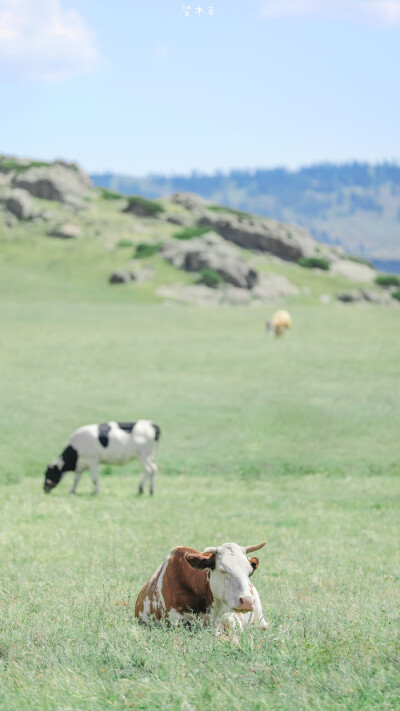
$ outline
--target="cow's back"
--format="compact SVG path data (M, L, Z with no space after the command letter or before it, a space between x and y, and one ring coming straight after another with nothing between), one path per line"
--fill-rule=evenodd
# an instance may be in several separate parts
M98 449L98 434L99 432L97 423L90 425L85 425L74 431L70 437L69 442L70 445L77 449L78 452L84 456L96 456Z

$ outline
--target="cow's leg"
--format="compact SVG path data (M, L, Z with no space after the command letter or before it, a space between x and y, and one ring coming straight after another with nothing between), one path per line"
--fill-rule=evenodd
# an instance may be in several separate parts
M74 478L74 482L72 487L70 491L70 494L74 494L76 493L76 489L82 474L82 470L78 471L75 471Z
M148 465L151 469L150 478L150 494L153 495L154 491L154 481L158 471L158 468L154 460L150 459Z
M99 466L97 461L92 461L89 465L90 470L94 487L94 489L93 493L98 495L99 491L99 479L98 474L99 470Z
M139 495L143 494L146 481L149 475L145 468L144 470L141 482L140 483L138 493Z
M250 589L255 601L254 606L254 611L243 616L247 619L247 625L257 625L261 629L265 630L268 629L269 625L266 621L263 615L261 603L259 595L257 590L254 584L250 583Z
M140 458L144 471L142 480L139 487L139 494L143 494L145 484L148 478L150 479L150 494L152 495L154 492L154 480L158 470L157 466L152 458L146 453L141 456Z

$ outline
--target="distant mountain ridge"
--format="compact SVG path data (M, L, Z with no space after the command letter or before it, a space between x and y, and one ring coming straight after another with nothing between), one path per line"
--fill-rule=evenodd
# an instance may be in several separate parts
M356 162L339 165L321 164L290 171L284 168L248 170L233 170L228 173L217 172L213 176L194 172L190 175L151 175L144 177L134 177L109 173L91 175L94 185L104 187L126 194L135 194L150 198L162 197L178 191L195 193L210 201L243 211L265 215L277 220L300 225L309 230L316 239L322 242L341 245L350 253L383 262L392 262L394 269L400 269L400 165L393 163L370 164Z

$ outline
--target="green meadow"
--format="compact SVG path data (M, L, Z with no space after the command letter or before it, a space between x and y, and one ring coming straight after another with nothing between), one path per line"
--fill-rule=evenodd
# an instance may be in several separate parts
M357 710L400 709L400 435L400 310L393 308L320 305L319 294L333 292L333 278L288 265L281 268L310 285L311 293L286 303L293 317L293 329L281 340L266 336L265 322L273 307L230 307L206 308L160 303L148 286L108 286L105 276L120 263L119 249L100 254L94 242L70 245L22 239L2 244L0 271L1 321L0 379L1 457L0 708L6 711L145 710ZM270 629L245 631L238 646L216 640L210 630L148 629L136 625L133 606L140 588L174 545L188 545L199 549L231 540L244 545L266 541L254 579ZM71 474L47 497L42 491L45 466L61 452L73 430L84 423L152 418L162 429L155 495L138 497L139 463L101 471L101 494L94 498L89 474L83 475L76 497L70 496ZM173 277L167 264L158 278L165 284Z

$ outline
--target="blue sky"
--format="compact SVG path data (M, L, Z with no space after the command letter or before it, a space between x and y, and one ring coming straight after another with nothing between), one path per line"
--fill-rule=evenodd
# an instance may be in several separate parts
M187 18L181 6L190 4L167 0L0 0L0 81L1 85L0 152L49 159L60 157L79 161L88 171L110 171L134 174L224 170L284 165L291 167L322 161L371 160L400 160L400 0L220 0L190 3L192 8ZM206 11L196 15L197 6Z

